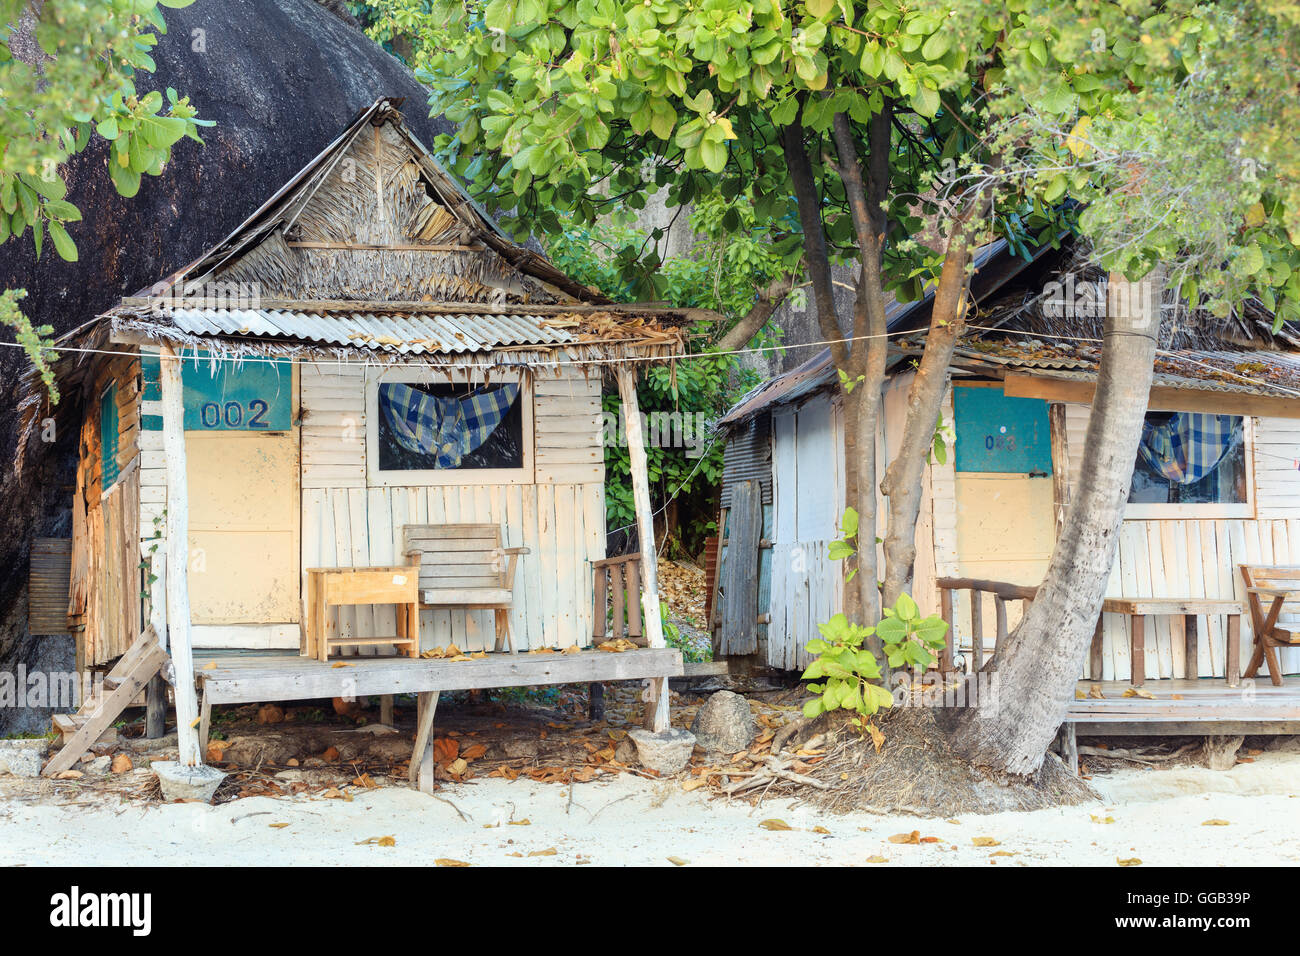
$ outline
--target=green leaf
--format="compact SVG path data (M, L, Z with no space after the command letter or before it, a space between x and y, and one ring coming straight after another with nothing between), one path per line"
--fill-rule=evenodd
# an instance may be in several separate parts
M116 116L109 116L99 122L96 127L96 132L102 137L107 140L115 140L119 134L119 128Z
M926 40L921 49L922 55L925 59L932 61L939 60L948 51L950 44L950 38L947 33L938 32L933 34Z
M803 713L806 719L814 719L821 715L823 711L823 706L820 698L815 698L806 702L803 707Z
M846 508L841 520L841 532L847 537L853 537L857 535L860 521L860 516L856 509L850 506Z
M78 253L75 244L68 234L61 222L52 219L48 224L50 236L60 257L66 261L75 262L78 258Z
M899 595L894 607L898 617L905 622L911 622L916 620L919 615L919 610L918 606L912 597L908 593L903 593Z

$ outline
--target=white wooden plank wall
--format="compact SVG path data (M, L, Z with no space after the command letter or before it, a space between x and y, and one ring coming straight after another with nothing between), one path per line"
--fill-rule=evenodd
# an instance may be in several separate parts
M303 439L302 567L403 563L403 524L485 522L500 524L506 547L525 546L531 551L519 559L511 619L518 649L590 644L593 625L593 588L590 562L605 557L604 469L598 375L539 373L535 387L534 424L537 484L366 487L365 376L360 366L304 366L302 377ZM424 611L421 618L422 649L454 643L463 650L491 650L496 639L492 612ZM394 633L395 623L391 607L339 608L341 629L348 634Z
M1117 559L1107 591L1108 596L1199 597L1244 600L1244 588L1237 568L1238 564L1300 564L1300 473L1293 461L1300 453L1300 420L1262 418L1255 421L1255 489L1257 518L1128 520L1122 525ZM1149 677L1185 677L1185 645L1182 619L1157 616L1147 622L1146 672ZM1121 615L1105 615L1102 679L1127 680L1131 675L1129 620ZM1222 616L1198 617L1199 677L1223 677L1226 664L1226 619ZM1071 487L1077 485L1089 412L1088 405L1066 405ZM1242 615L1241 666L1246 666L1254 643L1250 616ZM1300 672L1300 649L1282 650L1282 664L1287 672Z

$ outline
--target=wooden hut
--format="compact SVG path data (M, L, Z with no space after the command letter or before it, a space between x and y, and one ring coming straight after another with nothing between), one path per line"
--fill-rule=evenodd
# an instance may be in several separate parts
M1289 326L1273 335L1270 317L1254 308L1234 325L1207 327L1186 314L1166 318L1149 404L1143 452L1178 422L1222 425L1222 444L1197 480L1169 478L1140 451L1103 615L1082 674L1080 724L1137 727L1156 712L1129 713L1149 703L1104 682L1141 686L1147 679L1171 680L1169 695L1214 687L1241 712L1281 733L1300 726L1300 680L1260 688L1276 706L1241 704L1240 677L1252 661L1255 623L1240 566L1300 565L1300 352ZM926 612L942 613L951 622L950 657L940 665L973 671L991 659L999 638L1014 628L1047 568L1063 507L1077 478L1100 355L1101 311L1059 319L1060 308L1081 310L1097 288L1095 274L1040 274L985 299L955 353L942 415L950 446L946 462L928 466L918 528L913 594ZM842 605L842 566L826 557L845 505L842 479L843 419L830 353L824 351L793 371L756 387L720 420L727 435L720 524L724 540L714 584L715 649L722 655L744 655L771 667L800 670L810 661L805 645ZM893 310L890 364L876 449L881 463L891 461L901 437L914 361L921 353L928 301ZM1281 669L1300 673L1300 648L1280 651ZM1181 709L1163 711L1165 726L1187 728Z
M186 268L63 337L56 370L64 398L59 414L80 431L69 608L84 669L116 664L98 714L125 703L159 667L174 679L183 758L190 716L217 703L414 692L421 695L421 732L411 774L417 776L439 690L648 678L649 726L666 727L668 675L681 673L681 654L664 646L652 551L630 581L634 648L615 654L591 650L594 635L606 633L606 594L602 380L614 377L627 406L638 523L651 541L649 493L633 383L637 365L672 360L683 351L685 312L615 305L503 235L405 127L393 103L380 99L227 238ZM32 381L24 414L29 436L37 434L47 414L38 381ZM66 755L103 720L65 718ZM156 635L172 663L137 649ZM456 661L433 656L454 645ZM196 677L204 704L193 702Z

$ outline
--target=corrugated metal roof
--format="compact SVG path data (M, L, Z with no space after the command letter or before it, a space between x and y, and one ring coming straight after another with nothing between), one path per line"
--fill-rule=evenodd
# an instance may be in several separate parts
M439 314L404 312L305 312L275 309L181 309L169 310L168 314L177 328L189 334L221 337L283 338L306 342L349 346L403 354L484 352L507 346L553 346L576 341L567 330L549 325L543 316L512 314Z
M720 507L730 507L732 490L737 482L748 480L758 481L760 488L760 502L766 505L772 503L772 478L769 418L752 419L746 427L737 429L725 444Z
M1295 398L1300 398L1300 354L1269 350L1160 350L1156 355L1153 385L1196 390ZM976 346L968 343L960 345L954 351L953 366L972 370L986 364L1015 369L1031 369L1051 372L1053 378L1091 381L1096 377L1101 351L1098 345L1083 343L1076 344L1044 343L1040 339L1021 342L983 342ZM920 350L909 345L902 346L903 354L919 354Z

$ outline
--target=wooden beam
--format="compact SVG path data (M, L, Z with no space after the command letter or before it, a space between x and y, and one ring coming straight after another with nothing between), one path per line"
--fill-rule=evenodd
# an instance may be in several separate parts
M645 635L650 648L666 648L660 608L657 569L657 557L652 508L648 482L648 463L636 390L635 370L630 365L624 364L617 367L616 375L625 418L634 501L642 561L642 606ZM652 679L648 689L653 699L647 701L647 728L657 733L669 727L669 695L667 679Z
M402 243L387 244L355 243L298 240L285 242L288 247L322 250L363 251L395 251L454 252L484 253L489 251L486 247L449 244L424 244Z
M221 659L213 669L203 671L205 688L214 704L316 699L343 696L361 697L388 693L399 694L491 688L637 680L653 677L677 677L684 673L680 652L669 648L640 648L617 653L594 651L566 655L559 652L536 655L489 654L487 658L459 662L405 657L350 657L346 666L295 656L255 659L255 663L226 663Z
M1216 390L1187 389L1168 386L1153 386L1149 392L1148 405L1149 410L1184 411L1280 418L1300 418L1300 398L1258 395ZM1004 394L1010 397L1036 398L1055 403L1091 404L1095 391L1095 382L1039 376L1023 373L1008 373L1004 380Z
M186 452L183 425L183 399L181 362L172 343L162 342L160 346L160 382L167 493L166 529L167 555L166 594L167 644L172 656L175 673L174 688L180 763L190 767L203 764L199 747L198 714L191 637L191 620L188 590L188 499Z

